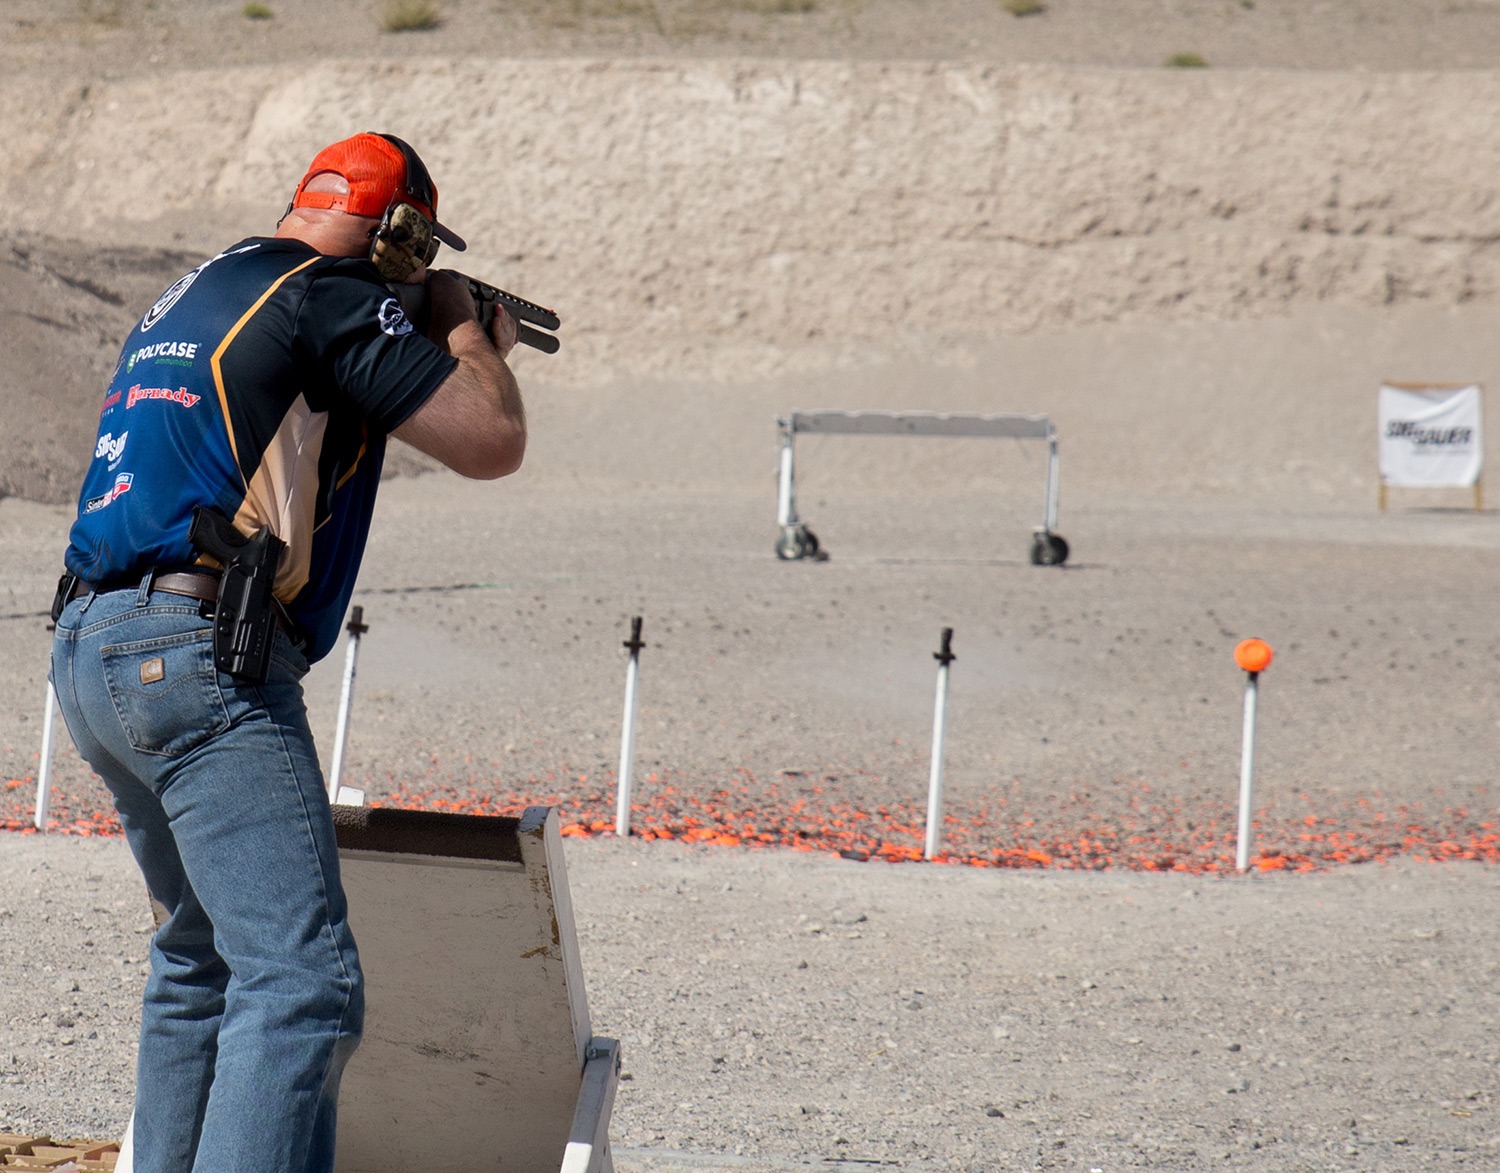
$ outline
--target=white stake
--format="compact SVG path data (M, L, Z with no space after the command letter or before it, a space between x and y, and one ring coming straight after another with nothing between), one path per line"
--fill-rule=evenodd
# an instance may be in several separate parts
M351 805L363 805L363 791L342 787L340 781L348 729L360 639L361 635L370 628L362 622L362 606L354 606L346 630L349 634L344 675L337 719L335 742L328 784L329 801Z
M956 657L951 651L952 628L943 628L940 649L933 654L939 665L935 704L934 725L924 858L931 860L941 851L943 790L943 748L945 729L949 666Z
M640 669L640 650L646 645L640 641L640 616L636 615L630 622L630 638L624 641L630 652L630 660L625 666L625 715L619 735L619 786L615 793L615 834L622 838L630 833L630 769L636 755L636 674Z
M53 684L49 677L47 684L44 720L39 764L35 816L35 826L39 832L46 832L50 790L50 780L55 724L56 695Z
M1244 707L1236 864L1237 871L1245 872L1249 866L1254 764L1254 747L1256 727L1258 682L1259 674L1271 663L1273 652L1269 645L1258 639L1246 639L1235 648L1236 663L1248 673Z
M1247 870L1250 850L1256 711L1258 673L1250 672L1247 677L1244 707L1236 863L1237 870L1243 872Z
M631 638L623 644L629 651L622 729L621 756L617 794L616 834L621 837L628 837L630 824L631 794L634 734L637 714L637 685L639 652L645 645L641 640L642 616L632 618Z

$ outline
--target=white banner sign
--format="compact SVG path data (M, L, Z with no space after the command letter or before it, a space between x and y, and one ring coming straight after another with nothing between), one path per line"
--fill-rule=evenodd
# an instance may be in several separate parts
M1435 387L1384 385L1379 392L1379 473L1383 485L1415 487L1472 487L1480 481L1483 463L1482 430L1482 393L1479 385Z

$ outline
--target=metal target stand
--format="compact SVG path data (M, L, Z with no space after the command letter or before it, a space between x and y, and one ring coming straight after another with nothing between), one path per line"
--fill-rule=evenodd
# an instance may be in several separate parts
M794 445L797 434L888 435L957 437L986 437L1045 440L1049 444L1043 524L1034 528L1029 555L1032 564L1046 566L1063 565L1069 554L1068 544L1056 531L1058 500L1059 459L1056 429L1047 415L996 414L992 415L924 412L851 411L807 411L777 418L781 441L778 499L778 523L780 530L775 549L780 560L827 559L816 535L799 518L796 510Z

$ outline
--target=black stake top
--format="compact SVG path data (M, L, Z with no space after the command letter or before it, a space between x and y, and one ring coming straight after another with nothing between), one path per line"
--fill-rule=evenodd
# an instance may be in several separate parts
M646 645L640 638L642 627L642 616L635 616L632 620L631 638L623 643L624 647L628 649L633 657L637 656L640 650Z
M362 606L357 605L352 608L351 616L346 626L346 630L353 636L361 635L369 630L369 626L362 622L363 613Z
M939 651L933 653L934 657L945 667L958 658L951 650L951 640L954 630L950 627L945 627L941 634L941 643Z

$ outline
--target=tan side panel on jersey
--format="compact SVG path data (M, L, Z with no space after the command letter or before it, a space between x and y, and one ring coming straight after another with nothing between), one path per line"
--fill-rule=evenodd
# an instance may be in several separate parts
M304 397L299 396L284 416L281 425L263 453L261 463L249 479L246 496L235 518L236 527L246 533L253 533L263 525L269 525L273 533L288 545L277 575L274 594L284 602L292 600L308 581L318 488L318 469L328 418L325 412L312 413Z
M287 279L316 263L322 257L314 256L276 279L262 295L245 312L220 342L211 357L210 362L219 399L223 420L234 457L243 478L244 471L233 429L233 419L223 378L222 361L224 355L246 325Z

